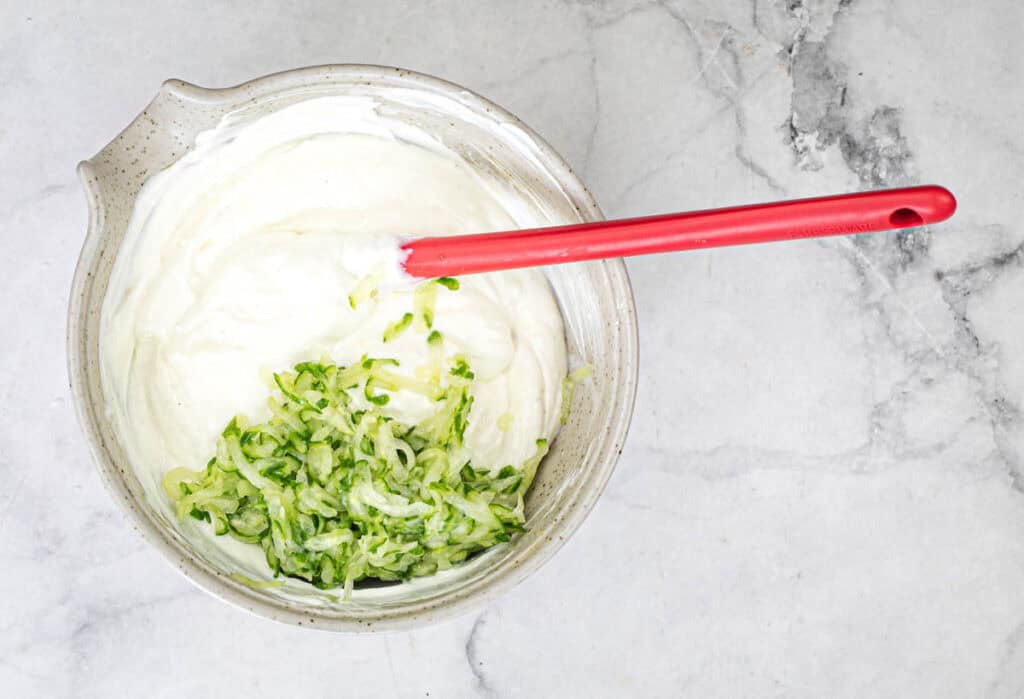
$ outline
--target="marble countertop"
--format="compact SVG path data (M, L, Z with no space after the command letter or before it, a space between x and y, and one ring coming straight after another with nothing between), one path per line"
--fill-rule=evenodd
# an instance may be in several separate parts
M550 696L1013 697L1024 693L1024 231L1019 223L1024 168L1024 62L1018 53L1024 6L1012 0L973 3L927 0L694 0L639 2L236 2L114 3L90 2L0 3L0 561L0 684L11 697L242 696L546 697ZM582 175L611 217L927 182L943 183L958 195L961 210L949 224L887 236L813 241L630 260L640 319L643 368L632 433L610 487L582 529L542 571L480 612L411 633L348 638L284 626L235 610L191 586L133 533L100 484L76 425L66 383L63 336L68 288L87 218L74 164L98 150L145 105L165 77L219 87L285 68L328 62L385 63L433 73L477 90L511 109L546 137Z

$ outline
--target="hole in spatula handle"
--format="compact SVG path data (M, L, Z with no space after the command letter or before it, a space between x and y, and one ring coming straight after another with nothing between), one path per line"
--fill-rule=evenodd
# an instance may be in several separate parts
M896 227L905 227L918 226L923 224L923 217L916 211L909 208L901 208L894 211L890 216L890 223Z

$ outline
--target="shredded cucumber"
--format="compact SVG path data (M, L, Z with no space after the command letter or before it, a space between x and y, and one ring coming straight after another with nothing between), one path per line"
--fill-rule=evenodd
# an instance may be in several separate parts
M560 421L563 425L567 423L571 410L574 393L577 385L588 378L592 372L592 366L588 364L570 373L563 381L562 388L562 397Z
M376 297L378 292L377 287L383 275L381 270L375 269L358 281L358 282L348 298L350 308L354 310L363 302L368 299Z
M235 572L230 575L231 578L254 589L267 589L278 588L284 585L284 580L279 580L261 581L250 578L239 573Z
M497 428L502 432L508 432L514 421L514 415L508 412L501 415L497 421Z
M264 423L252 424L241 414L228 423L206 468L200 472L177 468L167 473L162 486L176 504L178 518L192 517L210 523L216 532L262 548L273 577L288 576L307 581L320 588L343 588L345 598L360 579L403 580L449 568L477 551L507 540L524 529L524 496L547 449L547 440L537 440L537 453L523 464L507 465L495 474L488 464L473 464L463 443L473 399L468 391L474 375L464 357L436 358L439 371L430 370L426 380L409 378L395 371L396 360L369 357L349 367L337 366L328 361L300 363L291 371L273 375L277 391L268 401L272 417ZM433 397L436 411L419 425L404 425L388 417L383 410L390 393L404 389ZM234 576L246 584L264 588L278 584Z
M454 278L450 277L441 277L434 280L437 283L453 291L460 289L460 284L458 280Z
M432 329L438 288L438 284L453 292L459 290L460 284L457 279L450 277L442 277L433 280L433 283L425 282L418 285L414 292L413 302L416 325L422 332Z
M423 283L416 288L413 294L413 304L417 328L423 331L431 329L433 325L434 314L437 292L437 285L432 283Z
M387 343L393 340L402 334L412 323L414 318L413 313L405 313L401 319L389 325L385 330L383 334L383 342Z

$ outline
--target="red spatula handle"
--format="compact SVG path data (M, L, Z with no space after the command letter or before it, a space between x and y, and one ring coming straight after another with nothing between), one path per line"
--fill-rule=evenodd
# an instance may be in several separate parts
M504 232L415 239L401 246L409 253L403 265L410 275L423 278L449 276L579 261L704 248L882 231L937 223L950 217L956 209L955 197L945 188L931 185L719 209Z

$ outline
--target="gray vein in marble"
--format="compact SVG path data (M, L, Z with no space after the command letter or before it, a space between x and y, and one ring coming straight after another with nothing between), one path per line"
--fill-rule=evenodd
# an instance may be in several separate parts
M583 16L585 27L585 33L584 38L588 49L589 57L587 72L591 87L591 93L593 101L593 114L585 142L583 157L583 161L580 167L580 172L584 175L589 171L601 119L601 102L597 60L597 52L595 44L594 33L598 26L590 12L585 9Z
M393 655L390 642L390 637L386 635L383 638L383 642L390 676L392 681L393 692L396 697L401 694L398 682L398 675L394 664Z
M6 493L7 498L0 509L0 535L3 534L7 521L17 502L19 494L33 471L32 464L21 469L21 476L10 490Z
M1012 266L1024 267L1024 243L980 263L974 263L959 269L935 272L935 276L940 286L943 298L953 313L956 330L955 344L958 369L968 377L975 389L975 393L990 421L999 453L1016 489L1024 493L1024 478L1021 455L1017 454L1007 433L1008 428L1020 425L1024 417L1020 406L1014 403L994 378L994 369L983 365L995 362L990 350L983 345L967 313L967 299L988 287L1003 271Z
M596 29L610 29L637 13L642 12L658 4L658 0L648 0L631 4L622 3L615 0L610 2L602 0L568 0L569 4L577 6L584 10L588 31Z
M12 203L2 215L2 218L6 220L12 219L17 213L29 207L35 206L54 196L69 191L74 185L70 182L65 182L48 185L36 192Z
M126 604L121 600L106 600L101 604L89 604L83 607L75 606L70 596L62 602L61 607L71 612L73 618L78 619L66 637L73 665L71 676L79 676L82 672L82 668L88 666L90 656L94 645L93 638L102 628L121 623L125 619L139 613L150 614L161 607L189 598L196 592L192 589L188 589L183 592L161 595L145 595Z
M731 89L737 90L738 86L730 76L728 71L717 61L718 54L723 50L726 39L731 37L733 30L730 25L725 25L714 47L709 51L702 49L702 53L707 54L698 74L699 78L707 82L707 73L713 64L719 70ZM660 4L668 13L686 26L690 33L692 39L696 40L692 28L684 18L678 15L666 3ZM735 64L735 55L732 53L733 63Z
M837 143L844 161L865 188L873 188L906 185L917 180L913 154L903 133L898 108L887 105L877 106L865 120L854 123L849 120L847 102L849 89L845 82L846 66L831 57L829 50L830 31L821 42L803 40L807 23L802 17L803 25L790 51L793 83L792 114L789 126L792 145L799 167L810 170L820 169L822 163L816 152ZM873 281L883 285L894 301L918 329L938 358L950 363L944 343L930 332L897 290L893 280L928 257L931 233L925 228L916 228L885 236L863 236L840 240L836 245L861 276L866 294ZM1003 460L1016 488L1022 489L1019 460L1010 450L1005 427L1020 420L1019 409L982 377L974 362L981 358L977 338L964 311L966 294L957 289L957 276L942 278L942 295L953 312L961 341L955 347L954 367L968 376L975 387L977 398L990 423ZM892 332L893 322L883 304L868 301L866 305L877 310L893 347L901 344ZM838 3L833 22L837 21L848 2ZM876 413L883 412L888 400L875 407Z
M847 239L839 239L835 245L851 263L860 276L865 310L869 310L878 320L887 340L889 352L896 351L903 355L908 366L913 367L904 379L892 387L890 395L877 402L872 411L872 422L881 433L891 433L891 425L898 425L901 415L898 396L912 394L927 384L937 372L952 371L963 374L974 388L976 400L993 433L999 459L1017 489L1022 490L1019 460L1013 453L1005 429L1020 419L1019 412L986 376L990 375L976 364L986 359L965 310L967 294L956 291L956 280L944 276L941 285L943 299L953 312L957 331L954 339L939 339L931 333L891 282L897 271L883 272L862 247ZM871 300L871 288L876 283L886 290L886 296L917 329L926 342L925 348L910 344L895 331L896 320L885 306L885 299ZM990 265L982 265L979 269L985 269ZM922 367L933 367L926 372Z
M494 697L498 696L484 671L484 662L480 659L477 647L478 635L486 624L486 618L489 612L485 610L477 616L467 637L464 647L466 661L475 679L477 687L483 696Z
M914 160L907 139L902 132L899 109L881 104L863 121L851 122L850 91L847 66L831 55L830 44L832 30L850 3L838 2L822 41L807 40L809 20L798 2L796 12L801 24L790 51L790 70L793 82L792 112L789 122L789 134L798 167L805 170L821 170L822 164L819 152L837 143L846 166L859 178L863 189L902 186L917 181ZM869 250L873 265L881 264L886 275L891 278L928 251L930 235L926 228L915 228L884 236L858 236L851 239L854 245Z
M1021 621L1005 639L1000 646L1000 657L995 674L987 689L986 696L1000 696L1001 690L1006 689L1013 690L1013 688L1006 688L1007 672L1020 651L1024 642L1024 621Z
M907 460L933 459L942 455L954 445L970 424L929 444L917 447L907 447L899 419L907 393L905 387L898 387L888 399L881 401L873 407L871 424L862 444L841 452L822 454L807 454L788 449L779 450L730 444L725 444L706 449L697 449L644 445L630 451L642 458L643 467L684 478L695 477L711 482L735 478L756 470L870 475Z
M738 161L752 173L761 180L774 192L779 195L785 195L786 189L775 179L771 175L765 168L760 165L747 153L743 143L743 139L746 132L746 123L741 111L737 110L735 113L736 122L740 137L739 141L734 150L734 154Z
M11 668L20 676L34 680L38 682L42 685L52 686L52 678L50 673L46 672L35 673L30 671L18 664L14 662L9 658L0 656L0 668L5 667Z
M789 50L790 68L794 87L789 131L798 166L806 170L819 170L824 166L816 151L833 143L840 137L845 123L838 112L845 106L845 86L841 84L836 74L841 68L827 59L825 43L821 42L805 42L797 39Z
M887 105L876 106L865 119L853 120L845 65L830 56L831 31L851 2L834 2L831 15L813 15L799 2L790 2L787 7L798 27L787 47L793 84L792 112L788 125L793 151L801 170L821 169L820 151L837 146L847 168L868 188L903 185L915 181L916 173L909 142L902 132L899 108ZM930 235L928 229L918 228L887 236L866 236L832 243L860 276L865 311L877 317L889 345L905 356L909 367L921 362L948 364L946 341L932 333L895 285L902 274L928 257ZM701 80L712 94L727 104L715 117L730 109L735 113L737 132L736 158L752 173L762 178L773 191L785 196L786 189L752 159L745 156L746 127L739 99L745 88L737 67L735 80L718 60L724 53L736 67L739 61L731 44L732 27L722 24L712 48L705 47L690 22L668 2L654 3L682 27L698 52ZM925 448L912 449L902 448L901 420L905 397L931 380L915 369L872 407L870 432L863 445L848 453L825 458L860 468L884 455L888 459L937 457L955 441L960 432ZM924 348L909 344L897 331L887 300L912 324L926 343ZM1007 401L998 398L979 401L995 430L999 430ZM624 197L674 161L671 155L625 188ZM776 455L776 459L759 452L758 463L804 457L790 453ZM755 28L763 35L756 1L753 9ZM877 285L885 290L885 298L877 299L872 289ZM714 454L700 453L700 459L714 459Z
M481 92L491 91L499 87L504 87L517 84L534 79L546 70L567 59L578 56L585 55L582 51L575 49L570 49L542 57L534 63L520 71L510 78L485 82L481 84L479 88Z
M917 178L912 155L906 138L902 133L898 109L888 106L879 106L864 122L844 126L838 136L840 151L847 166L860 180L864 189L903 186L916 182ZM851 239L852 243L862 249L869 251L874 263L883 265L886 276L890 278L907 269L918 259L927 256L931 235L928 227L916 227L884 236L856 236Z
M196 591L190 588L182 592L164 595L144 594L126 604L121 600L105 599L101 601L83 604L74 590L67 591L46 613L33 619L31 633L22 624L2 629L5 636L11 631L20 632L23 641L17 645L9 644L0 656L0 665L6 665L29 677L37 677L17 661L38 646L59 646L66 649L73 668L70 676L80 676L82 667L87 666L93 645L93 636L103 628L121 621L139 612L150 614L155 612L161 607L195 595Z
M838 133L840 148L847 166L857 175L865 187L887 187L903 185L916 180L912 155L906 137L902 134L899 110L888 106L881 106L876 109L866 122L858 125L856 129L844 129ZM840 101L840 110L844 105L844 101ZM843 96L847 88L843 87Z
M784 189L767 171L753 160L746 151L745 144L747 131L745 117L738 103L738 99L749 86L743 85L739 60L734 45L735 28L724 22L709 22L719 28L718 38L710 49L703 45L689 21L668 0L654 0L634 5L625 10L599 19L594 16L592 5L585 5L586 40L591 53L590 72L594 102L594 117L587 139L581 171L585 174L588 170L600 124L601 105L597 71L597 55L594 43L594 31L609 28L637 13L655 9L662 11L681 27L697 50L700 68L697 78L706 86L713 95L725 101L733 112L738 134L737 145L733 152L738 161L777 193L783 193ZM664 160L649 171L649 177L659 171L674 158L674 154L668 154ZM728 68L722 65L719 57L724 54L730 59ZM636 183L628 186L627 191L635 189ZM712 78L711 71L719 76L719 80ZM725 82L725 86L718 84L720 80ZM761 76L750 83L755 84Z
M723 116L732 111L738 121L738 129L741 134L745 133L745 119L736 103L746 93L768 78L772 71L766 69L754 79L739 86L739 93L736 100L728 100L692 131L684 144L697 140L710 128L719 122ZM621 208L630 195L648 184L655 178L687 158L684 152L677 150L668 153L649 168L644 170L637 178L627 184L615 199L615 208ZM781 186L766 170L751 158L747 157L741 145L737 145L733 152L738 161L763 180L774 191L784 195L785 191Z
M876 260L872 259L864 250L864 244L857 245L856 238L837 238L834 244L851 264L860 277L862 288L867 296L872 285L872 279L886 290L892 299L921 333L932 351L941 358L945 353L940 342L927 328L912 308L908 305L892 282L893 274L882 269ZM880 303L867 301L864 306L879 311L887 333L894 344L898 343L892 333L892 319L888 317ZM866 237L879 238L883 236L868 236Z
M29 469L25 469L25 472L10 492L8 497L0 513L0 534L3 533L6 521L21 490L29 474Z
M594 148L601 120L601 105L600 88L598 80L597 63L597 56L594 48L592 35L588 32L587 41L591 54L588 68L588 72L592 86L593 104L593 117L586 141L582 172L588 172L591 162Z
M930 236L926 229L914 229L895 235L841 239L835 246L860 276L865 313L877 317L887 345L904 356L909 367L924 364L928 369L915 368L872 406L868 436L860 447L838 455L806 456L787 451L774 453L726 445L709 451L668 450L659 454L642 447L643 462L670 475L695 474L712 480L736 476L755 464L757 468L869 473L908 459L934 459L945 453L978 418L972 418L959 430L921 448L907 448L902 422L906 399L946 370L958 370L972 377L982 409L980 418L990 423L1000 452L996 457L1020 489L1020 479L1003 427L1020 419L1010 400L983 386L976 367L978 338L969 331L968 352L931 332L898 289L903 274L927 262ZM799 2L789 3L800 25L788 48L793 83L792 114L788 125L794 156L800 170L815 170L821 167L819 151L836 146L847 168L868 188L905 185L916 180L914 157L896 106L881 104L868 109L866 118L854 120L850 90L846 79L847 67L830 55L831 29L850 2L837 2L831 19L812 18ZM786 190L754 162L743 157L746 132L737 97L743 82L733 80L717 61L723 50L728 51L729 28L721 32L711 50L703 46L688 21L662 2L656 3L682 25L702 56L700 78L714 96L724 99L737 116L736 158L781 195ZM950 285L962 277L970 277L970 284L991 276L1000 266L1020 260L1020 249L1014 249L977 268L946 276L942 295L953 308L964 304L965 294L951 293ZM925 344L909 343L896 329L898 323L885 299L916 328ZM626 195L673 161L670 154L664 162L627 187ZM965 311L956 317L961 335L970 330ZM876 299L875 285L884 288L885 298Z
M844 6L837 4L827 23L815 22L801 2L789 3L788 10L797 27L791 40L783 46L793 84L789 133L793 149L796 154L798 167L805 170L821 170L822 162L817 152L840 139L846 127L845 109L847 92L846 77L847 69L843 63L831 57L828 44L832 29ZM818 40L809 39L811 33L823 36Z
M771 176L768 170L756 163L747 150L748 131L745 116L740 101L743 94L750 86L745 83L734 41L736 30L726 22L707 22L716 27L719 37L710 50L705 47L691 23L666 0L659 0L656 4L681 26L692 44L696 47L701 68L698 77L712 94L726 102L733 115L737 133L734 155L743 166L760 179L774 192L781 195L785 193L785 188ZM709 73L711 66L715 66L719 79L714 79ZM724 66L719 58L723 55L727 57L729 63ZM755 85L760 76L750 83Z

